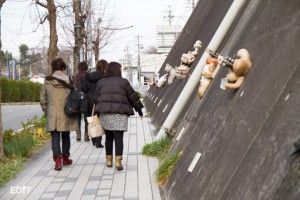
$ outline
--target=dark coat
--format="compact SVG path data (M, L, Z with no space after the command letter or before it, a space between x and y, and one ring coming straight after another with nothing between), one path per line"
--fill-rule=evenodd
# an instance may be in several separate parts
M106 77L98 81L95 96L96 107L95 111L98 115L99 113L106 114L119 114L134 115L133 107L137 111L141 111L143 105L139 99L139 97L130 84L128 80L119 76L109 76L111 77Z
M76 85L77 85L77 87L80 82L82 78L86 77L87 72L85 71L81 71L77 73L74 78L76 79L74 80Z
M96 70L96 71L89 73L86 74L86 76L85 80L80 83L82 83L81 88L83 92L87 95L88 106L87 107L88 116L91 116L94 102L94 97L96 89L97 83L98 81L104 77L104 74L100 71Z

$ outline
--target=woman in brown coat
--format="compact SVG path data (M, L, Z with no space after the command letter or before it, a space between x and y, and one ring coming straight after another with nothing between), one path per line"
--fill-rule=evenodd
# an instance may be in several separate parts
M43 110L47 117L46 131L51 133L52 139L52 143L53 159L55 162L55 170L62 170L62 165L71 165L73 160L69 159L70 153L70 131L75 131L78 129L77 116L71 117L67 116L64 112L64 107L66 103L69 92L69 77L63 73L65 72L66 66L65 62L61 58L57 58L52 61L51 65L52 71L52 75L46 76L44 84L41 93L40 104ZM60 135L62 139L62 149L60 146Z

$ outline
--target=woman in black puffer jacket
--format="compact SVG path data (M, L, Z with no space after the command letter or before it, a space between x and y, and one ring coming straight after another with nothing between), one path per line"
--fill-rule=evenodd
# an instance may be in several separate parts
M82 90L86 95L88 104L87 109L87 113L89 117L92 115L92 111L94 103L94 97L96 89L97 83L98 81L104 77L104 72L107 67L108 64L106 60L99 60L97 63L96 67L96 71L91 72L86 74L84 81L82 81ZM96 147L97 148L103 148L103 145L101 144L102 138L102 136L98 137L92 138L92 142Z
M123 150L123 139L124 131L127 131L128 125L128 116L134 115L133 107L138 113L142 117L143 115L142 110L143 106L137 94L132 87L127 79L121 77L121 64L114 62L110 62L106 70L106 76L98 82L95 95L95 100L96 106L95 111L100 117L100 122L103 127L105 131L106 137L105 145L106 153L106 167L112 167L113 149L113 140L115 140L115 152L116 170L124 170L121 162L122 158Z

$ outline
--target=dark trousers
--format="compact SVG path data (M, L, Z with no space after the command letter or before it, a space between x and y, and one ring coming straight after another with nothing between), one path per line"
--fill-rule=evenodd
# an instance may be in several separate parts
M102 136L97 137L93 138L92 137L92 141L93 145L97 144L100 145L102 141Z
M52 139L52 145L53 157L56 157L61 155L65 156L69 156L70 154L70 133L69 131L61 132L56 131L52 131L51 133ZM60 142L60 135L62 139L62 147L61 149Z
M124 131L115 131L105 130L106 137L105 146L106 151L106 155L113 155L113 142L115 139L115 155L118 156L122 156L123 154L123 139Z
M88 124L87 119L88 115L87 112L79 112L78 115L78 124L80 132L81 130L81 125L82 113L83 115L83 116L85 124L85 132L89 131L88 130Z

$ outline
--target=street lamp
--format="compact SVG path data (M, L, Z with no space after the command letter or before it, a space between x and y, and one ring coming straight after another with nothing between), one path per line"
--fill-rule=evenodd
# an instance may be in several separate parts
M127 26L129 27L117 28L113 28L105 27L101 27L102 29L111 30L122 30L131 28L134 26Z
M37 63L41 62L43 61L39 61L32 63L30 66L30 80L32 77L32 70L31 70L33 65Z
M117 28L104 27L100 27L100 23L102 22L102 18L98 18L97 23L98 25L99 23L99 27L102 29L111 30L121 30L128 29L134 27L132 25L127 27Z

